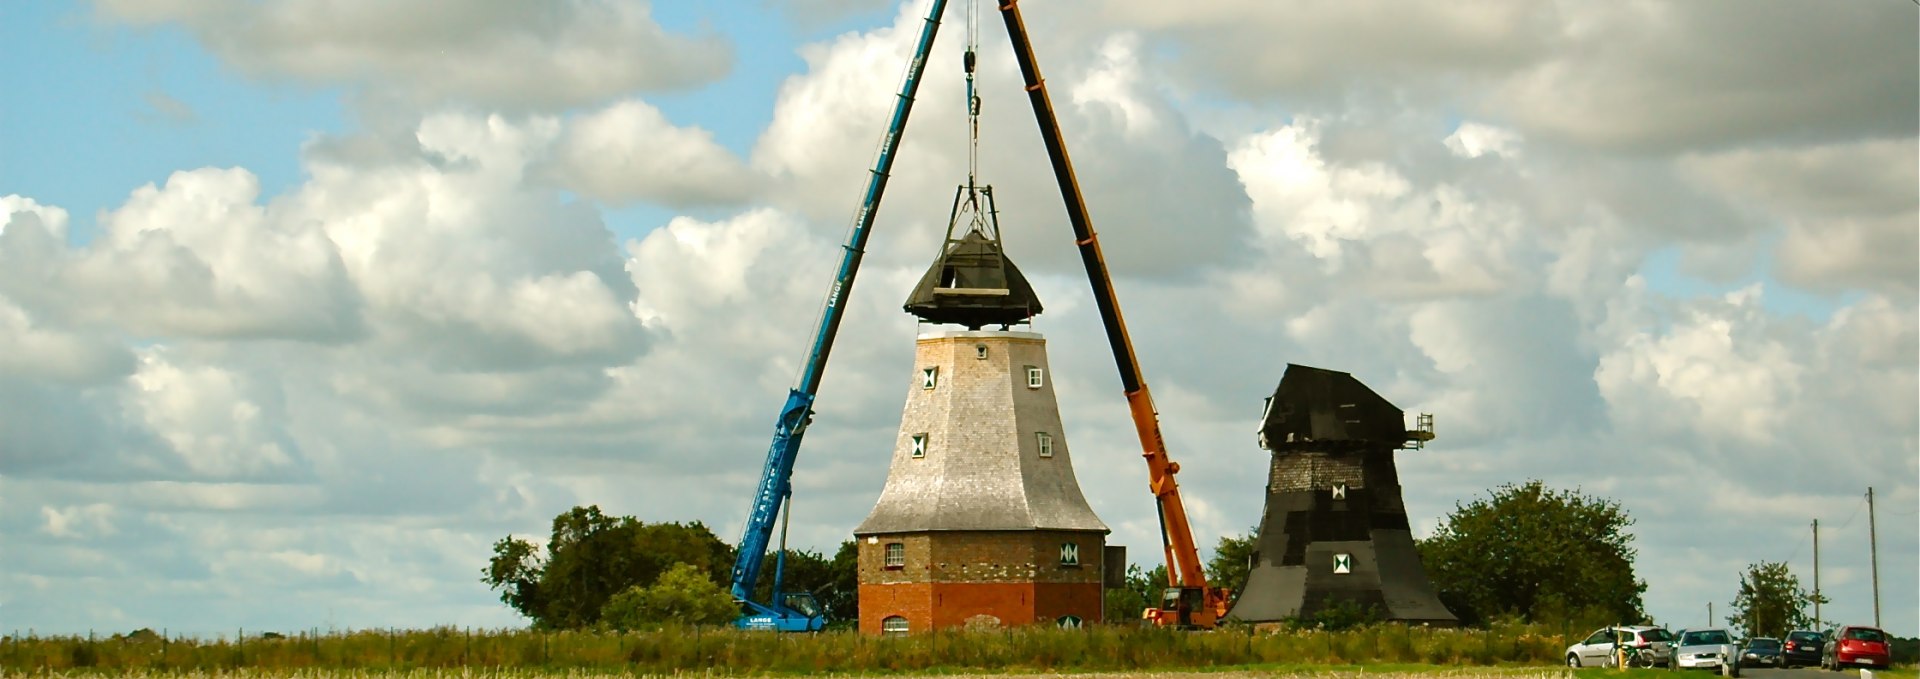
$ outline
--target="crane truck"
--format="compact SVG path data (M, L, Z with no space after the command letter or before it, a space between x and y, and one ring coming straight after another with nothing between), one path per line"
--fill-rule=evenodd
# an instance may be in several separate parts
M947 0L933 0L893 109L886 134L871 171L861 205L843 246L842 257L830 289L801 375L782 406L760 480L749 511L731 574L731 593L744 612L734 625L743 629L813 632L824 629L826 614L810 592L783 592L786 527L791 506L791 479L800 444L814 413L812 406L864 252L944 9ZM781 520L780 540L770 601L755 601L754 592L774 530L776 518Z
M1121 379L1149 473L1149 488L1156 499L1168 572L1168 585L1159 604L1148 607L1143 617L1162 627L1212 629L1228 611L1230 590L1208 585L1175 477L1181 467L1168 456L1152 398L1135 355L1092 224L1016 0L999 0L999 6L1051 164Z

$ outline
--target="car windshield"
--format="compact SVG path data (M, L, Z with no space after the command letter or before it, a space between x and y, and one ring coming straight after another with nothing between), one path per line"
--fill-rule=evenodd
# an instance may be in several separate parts
M1853 628L1848 630L1846 637L1847 639L1873 642L1881 642L1885 641L1885 635L1881 630L1870 628Z
M1780 646L1780 641L1775 639L1767 638L1757 638L1749 641L1746 648L1761 650L1777 650Z
M1717 645L1730 643L1728 634L1721 630L1705 630L1685 633L1680 642L1682 646L1705 645Z

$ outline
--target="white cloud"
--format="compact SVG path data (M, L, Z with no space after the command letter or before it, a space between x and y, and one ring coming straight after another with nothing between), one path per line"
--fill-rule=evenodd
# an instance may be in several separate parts
M427 48L469 58L515 10L571 21L589 8L471 10L472 36L399 21L352 56L269 72L475 102L414 114L406 106L304 147L304 177L273 196L245 169L188 169L69 230L67 212L18 195L0 198L0 540L0 593L11 616L75 630L121 614L126 624L232 626L517 624L474 577L494 538L542 533L551 515L585 502L652 520L700 520L734 540L780 403L798 371L924 5L889 13L882 25L805 47L746 163L726 154L698 115L677 124L609 83L634 76L618 63L592 89L538 88L508 103L455 77L421 86ZM1458 501L1527 477L1617 500L1632 513L1655 616L1680 621L1702 596L1725 599L1745 563L1796 556L1780 524L1818 516L1836 540L1861 542L1864 521L1845 522L1870 483L1889 506L1912 506L1920 470L1913 263L1913 139L1825 141L1891 135L1870 119L1905 95L1896 86L1860 114L1741 113L1723 131L1698 128L1721 109L1676 99L1656 114L1593 122L1564 102L1497 103L1513 87L1550 85L1616 116L1621 82L1655 92L1685 86L1698 73L1653 74L1689 45L1612 40L1631 28L1726 6L1494 4L1468 9L1221 5L1182 9L1122 1L1090 23L1069 4L1030 7L1045 72L1204 543L1257 521L1264 459L1250 426L1288 361L1351 372L1406 410L1438 415L1440 439L1398 458L1411 520L1424 528ZM898 305L931 258L966 151L954 21L934 57L828 371L796 477L795 543L831 550L876 498L910 378L914 321ZM996 184L1012 253L1043 294L1055 385L1083 489L1137 562L1153 563L1159 537L1113 366L1004 37L987 30L982 50L982 178ZM688 209L617 244L599 207L569 196ZM1862 611L1864 563L1822 555L1837 616ZM1914 517L1881 516L1883 572L1914 571ZM189 4L115 7L173 17L211 37L236 18L193 15ZM1751 63L1709 94L1765 81L1773 57ZM621 101L583 114L525 115L584 97ZM1739 42L1703 69L1726 76L1758 48ZM1645 272L1677 250L1688 289ZM353 70L384 48L402 56L391 74ZM1244 63L1212 84L1184 67ZM363 26L354 6L318 27ZM256 3L242 18L307 7ZM1246 97L1231 102L1203 92L1218 83ZM520 37L565 34L535 21ZM554 69L535 62L503 82Z
M555 3L410 1L405 2L298 0L185 0L163 3L111 0L98 3L101 16L137 25L180 24L236 70L257 76L286 77L313 83L364 85L423 103L454 100L511 108L550 110L611 99L639 89L682 88L707 82L726 74L732 60L730 45L716 34L693 37L668 33L652 18L650 3L576 0Z
M645 200L677 208L700 205L741 203L756 190L759 180L739 160L717 144L705 129L674 127L657 109L642 101L629 100L570 122L564 137L558 143L555 171L564 183L602 201L614 204Z

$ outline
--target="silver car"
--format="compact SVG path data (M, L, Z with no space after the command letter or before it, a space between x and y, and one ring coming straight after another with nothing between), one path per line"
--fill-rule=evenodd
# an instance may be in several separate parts
M1676 669L1714 669L1730 676L1738 676L1738 645L1730 632L1723 628L1684 629L1677 634L1670 667Z
M1600 628L1583 640L1568 647L1565 652L1565 661L1569 667L1612 667L1617 663L1616 642L1623 639L1652 665L1664 665L1669 663L1670 642L1673 638L1667 630L1654 626L1619 626Z

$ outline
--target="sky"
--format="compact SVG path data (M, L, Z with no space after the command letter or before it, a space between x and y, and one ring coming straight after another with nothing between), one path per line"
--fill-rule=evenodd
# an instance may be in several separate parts
M0 16L0 386L0 629L52 633L524 626L479 579L494 541L544 537L554 516L578 504L652 521L698 521L737 541L779 408L795 380L928 2L917 0L615 1L107 0L6 4ZM1670 627L1705 625L1709 603L1724 616L1748 564L1785 561L1810 586L1817 519L1825 616L1841 624L1873 621L1867 488L1874 490L1882 623L1896 635L1920 634L1920 38L1920 7L1908 1L1493 2L1044 0L1022 6L1204 547L1259 522L1266 458L1253 437L1261 406L1289 362L1350 372L1409 413L1434 413L1438 439L1397 459L1410 521L1425 536L1457 505L1531 479L1618 503L1628 512L1649 614ZM942 26L796 470L792 536L798 547L831 552L867 514L884 483L920 328L899 307L938 249L952 192L967 172L961 57L968 3L954 1ZM1007 249L1038 290L1065 432L1088 500L1137 562L1151 567L1159 532L1123 397L999 18L980 7L981 179L996 186Z

